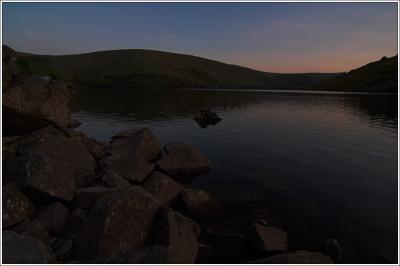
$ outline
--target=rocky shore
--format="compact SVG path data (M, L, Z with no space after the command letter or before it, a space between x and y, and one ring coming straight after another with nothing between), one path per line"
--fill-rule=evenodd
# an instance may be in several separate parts
M341 246L334 240L326 241L323 253L315 250L299 250L293 248L290 233L272 211L257 203L260 199L253 195L243 195L229 194L229 201L221 201L212 193L190 187L192 181L211 171L211 163L199 150L186 143L170 143L163 146L149 128L125 130L113 136L108 143L102 143L74 129L79 123L71 119L68 105L74 94L74 86L48 77L19 75L15 67L15 55L12 50L3 47L3 125L2 152L3 182L2 231L3 263L242 263L329 263L341 261Z

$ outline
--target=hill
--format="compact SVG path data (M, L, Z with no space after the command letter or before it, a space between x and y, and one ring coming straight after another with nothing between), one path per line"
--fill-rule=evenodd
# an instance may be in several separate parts
M212 88L235 89L301 89L309 87L321 81L338 75L338 73L321 74L317 73L301 74L281 74L258 71L240 66L227 64L195 56L149 50L133 49L119 50L103 51L83 54L55 56L45 55L36 55L24 53L18 53L17 65L20 71L53 76L57 78L72 82L79 86L88 87L129 88L155 89L166 88Z
M378 61L372 62L361 67L327 80L321 82L312 87L316 90L341 91L366 92L398 93L398 55L388 58L384 57Z

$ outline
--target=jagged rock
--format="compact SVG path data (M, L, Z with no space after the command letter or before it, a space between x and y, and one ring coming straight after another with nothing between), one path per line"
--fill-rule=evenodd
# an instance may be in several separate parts
M3 93L11 87L11 83L14 75L15 73L15 67L16 55L14 50L9 47L3 44L2 49L2 87Z
M144 189L145 189L152 194L163 204L167 204L177 197L184 189L182 186L166 175L157 171L153 171L150 176L146 178L145 182L143 184Z
M46 207L38 214L38 218L37 220L47 229L50 234L59 235L63 233L69 214L69 210L63 205L61 203L57 202Z
M159 141L155 135L148 128L144 128L139 130L133 129L123 131L113 136L111 141L110 152L113 157L121 157L125 158L134 157L135 155L139 155L146 161L151 161L155 159L161 152L161 147Z
M38 194L43 197L54 197L65 200L71 200L76 186L76 178L84 166L95 164L94 157L90 154L82 143L66 136L61 132L53 127L48 127L32 133L12 144L13 148L9 155L3 161L3 175L15 183L28 189ZM34 198L40 198L35 196Z
M103 172L102 179L108 187L117 188L120 190L124 190L129 189L130 185L129 181L123 178L111 170L107 169L104 173Z
M54 256L49 248L42 242L36 239L19 234L5 229L2 233L2 263L11 264L46 264L55 262Z
M249 233L248 238L249 236L249 241L253 247L253 251L258 254L278 252L285 252L288 250L287 243L287 233L271 226L264 226L260 224L255 223Z
M108 259L103 263L112 264L166 264L170 263L169 258L168 249L163 246L150 246L138 251L131 252L123 255L119 255Z
M247 264L328 264L333 263L331 259L327 256L319 252L298 251L288 253L276 255L266 258L254 261L245 262Z
M67 221L64 233L67 237L70 236L74 235L79 233L82 228L88 221L88 216L86 212L82 209L79 209L79 208L72 211Z
M210 171L210 163L208 159L197 150L191 146L186 144L183 144L173 149L164 157L157 163L158 167L164 172L173 178L178 181L186 181L191 178L204 174Z
M74 196L73 202L76 207L84 209L89 209L102 197L107 194L109 194L117 191L118 190L114 188L100 187L87 187L89 188L84 188L76 190Z
M96 139L89 137L83 133L81 132L74 132L74 137L78 139L84 144L86 148L93 156L96 160L101 160L104 156L105 158L105 152L104 150L106 146L106 144L98 141Z
M194 263L197 257L198 247L197 239L200 233L200 227L195 222L168 208L162 208L160 211L154 236L155 236L154 243L164 246L168 248L170 263L178 264L181 263Z
M47 230L43 224L40 221L36 220L34 221L29 221L24 227L20 233L23 235L33 238L37 239L45 243L47 242L49 238L49 234Z
M49 82L37 76L31 76L22 78L13 83L13 87L7 90L3 91L3 136L22 135L27 134L50 125L55 125L60 128L66 128L68 124L70 112L68 106L72 96L73 92L64 82L58 81L53 81Z
M210 125L214 125L221 121L222 120L218 115L217 113L211 110L202 108L199 113L195 115L195 116L194 120L200 125L198 126L205 128Z
M225 215L224 209L219 203L215 197L205 191L191 188L186 190L182 194L182 200L187 210L191 213L197 216L210 217L221 217Z
M160 204L153 196L140 187L136 186L132 186L129 190L122 192L119 191L102 197L96 204L91 211L89 217L89 221L78 236L75 238L73 250L73 258L77 260L89 260L94 259L103 260L111 257L125 254L134 250L143 248L149 243L152 231L152 226Z
M68 121L67 128L71 128L74 129L79 127L82 123L79 121L75 119L69 119Z
M35 209L33 205L29 199L12 183L8 183L3 185L2 192L3 198L2 219L2 223L4 229L18 223L19 222L32 215Z
M154 167L154 163L149 163L145 160L139 155L134 156L125 158L119 158L117 159L114 157L111 158L112 162L110 167L105 170L113 171L117 174L126 179L131 181L138 182L143 182L146 177L153 171Z

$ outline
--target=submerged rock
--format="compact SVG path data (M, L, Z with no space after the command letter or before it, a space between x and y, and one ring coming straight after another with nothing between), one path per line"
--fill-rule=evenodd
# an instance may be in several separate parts
M162 208L158 217L157 226L154 236L155 236L154 243L167 247L169 255L170 263L178 264L181 263L186 263L190 264L195 262L197 257L198 247L197 239L200 233L200 227L195 222L168 208Z
M74 139L69 138L58 130L52 127L48 127L32 133L14 143L9 155L3 161L3 175L15 183L32 191L38 193L42 196L50 197L54 197L65 200L72 200L74 191L76 186L76 179L81 172L83 167L90 165L95 165L95 160L82 143Z
M201 109L199 113L195 115L195 116L194 120L200 125L198 126L205 128L210 125L215 125L222 120L221 117L219 117L217 113L211 110L207 109Z
M184 182L194 177L204 174L208 173L210 170L210 163L207 157L200 153L198 150L187 144L183 144L173 149L164 157L157 163L158 167L164 172L176 180Z
M327 256L319 252L298 251L288 253L276 255L266 258L254 261L245 262L248 264L329 264L333 263L331 259Z
M159 208L160 204L154 197L139 186L135 186L124 192L116 192L102 197L95 205L90 213L88 222L78 236L75 238L73 250L74 259L81 260L90 260L94 259L103 260L114 256L123 255L134 250L144 248L150 241L152 231L152 227L155 216Z
M166 175L155 170L149 177L147 177L143 184L144 189L145 189L152 194L163 204L168 204L178 196L184 189L182 186Z
M53 254L46 244L36 239L19 234L5 229L2 233L2 262L8 264L42 264L55 263L55 259Z
M2 212L2 224L3 228L9 227L18 223L32 215L35 209L34 206L28 198L12 183L8 183L3 185L2 190L3 203Z
M67 127L69 119L70 113L68 106L72 96L73 92L64 82L58 81L53 81L49 82L37 76L33 76L23 78L17 82L14 82L13 87L3 92L3 136L28 134L34 131L50 125L54 125L63 129Z

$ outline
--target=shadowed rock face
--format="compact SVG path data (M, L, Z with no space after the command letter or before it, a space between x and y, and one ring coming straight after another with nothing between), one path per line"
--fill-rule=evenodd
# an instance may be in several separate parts
M162 204L166 204L170 202L178 196L182 192L184 188L182 186L166 175L155 170L150 176L146 178L145 182L143 183L143 187L149 192L155 196Z
M50 233L56 235L61 235L64 231L65 226L69 215L69 211L65 206L58 202L53 204L52 204L43 209L38 218L38 220L49 232Z
M6 136L27 134L34 131L49 125L54 125L63 129L67 127L69 120L70 112L68 106L74 91L66 84L60 81L49 81L40 77L34 76L21 78L18 82L14 82L11 88L3 92L3 97L2 101L3 107L3 134Z
M2 262L9 264L40 264L55 263L54 256L49 248L45 244L40 241L36 239L21 235L12 231L4 230L2 233Z
M57 198L67 200L72 200L75 187L75 179L85 165L91 164L95 164L94 157L90 154L82 143L68 137L56 129L51 127L47 127L18 140L9 147L10 153L3 161L3 174L12 180L16 184L27 188L44 196Z
M221 217L225 215L225 212L223 208L219 203L215 197L205 191L196 189L188 189L183 192L182 197L183 202L188 211L193 214L202 217Z
M89 222L75 240L73 253L77 260L87 260L96 259L100 260L111 257L125 254L130 251L143 248L149 244L153 221L160 205L156 199L142 188L134 186L125 192L118 192L107 195L101 198L95 205L90 213Z
M12 183L8 183L3 186L2 190L3 196L2 219L2 223L4 229L15 224L32 215L35 209L33 205L29 199Z
M285 252L288 250L287 243L287 233L285 232L270 226L264 226L259 223L254 224L249 236L251 242L253 247L253 250L259 254L267 253L280 252Z
M154 235L155 239L154 240L155 244L159 244L168 248L170 263L194 263L197 257L198 247L197 239L200 233L200 227L192 220L168 208L162 208L158 217L157 224L157 228Z

